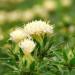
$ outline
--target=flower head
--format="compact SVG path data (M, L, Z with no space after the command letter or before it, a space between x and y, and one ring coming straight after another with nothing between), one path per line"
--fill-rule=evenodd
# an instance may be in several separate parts
M60 0L61 3L63 7L67 7L71 6L72 2L72 0Z
M12 37L10 39L15 42L18 42L22 40L26 37L26 35L23 30L22 28L18 28L16 29L10 33L10 37Z
M20 15L21 12L17 10L12 12L7 13L7 20L10 22L17 21L15 20L20 20L21 14ZM11 16L11 17L10 18L10 16Z
M47 18L48 17L48 13L45 9L45 8L39 5L34 5L33 9L35 16L38 16L43 18L46 17Z
M22 13L22 20L25 21L29 21L33 19L34 17L34 12L31 10L29 9L25 11Z
M44 8L48 11L55 11L57 8L57 4L55 0L44 0L43 5Z
M33 40L28 39L24 39L24 41L20 42L19 46L22 48L24 53L31 53L35 47L36 44L35 44Z
M27 24L26 25L24 28L25 33L29 34L30 35L38 34L47 33L53 33L53 26L51 26L47 23L43 21L39 20L41 21L34 21Z

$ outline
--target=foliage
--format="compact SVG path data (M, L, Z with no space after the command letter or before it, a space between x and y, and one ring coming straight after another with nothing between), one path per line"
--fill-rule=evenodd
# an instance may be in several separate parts
M75 17L74 13L75 3L74 5L75 1L73 0L73 1L72 5L69 7L64 7L58 2L61 0L57 0L57 10L55 11L48 12L48 17L44 18L44 17L37 16L33 19L31 20L40 20L40 19L44 21L50 22L54 27L54 33L51 35L45 35L43 39L42 39L42 43L40 43L41 41L37 42L36 39L32 39L36 42L36 46L33 52L27 56L25 56L21 49L17 44L10 40L7 40L11 37L9 35L11 30L15 28L16 27L24 27L22 26L30 21L19 21L8 23L7 21L6 23L2 25L1 23L0 28L3 32L4 38L3 40L0 40L0 75L74 75L75 71L75 20L74 22L75 18L73 17ZM2 7L1 9L8 11L12 11L16 9L25 10L30 8L30 9L35 5L41 5L43 1L44 0L36 0L30 1L32 0L28 0L22 3L16 4L15 6L9 5L12 7ZM70 29L71 27L73 28L72 30ZM67 16L67 20L66 18Z

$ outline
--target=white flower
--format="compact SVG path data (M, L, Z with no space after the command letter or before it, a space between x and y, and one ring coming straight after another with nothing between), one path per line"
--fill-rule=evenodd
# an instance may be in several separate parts
M12 32L10 34L10 39L15 42L18 42L24 39L26 35L23 30L22 28L18 28L16 29Z
M21 12L17 10L12 12L7 13L7 20L10 22L17 21L15 20L20 20L21 14Z
M33 11L35 15L35 16L39 16L43 18L46 17L48 17L48 13L42 6L38 5L34 5L33 10Z
M6 13L4 11L0 11L0 24L4 24L6 20Z
M29 21L33 19L34 18L34 14L32 10L29 9L25 11L22 13L21 19L24 21Z
M3 33L2 35L0 32L0 41L4 39Z
M29 34L30 35L38 34L47 33L53 33L53 26L51 26L47 23L43 21L39 20L41 21L34 21L27 24L26 25L25 27L24 25L24 29L25 33Z
M57 4L55 0L44 0L43 5L44 8L48 11L52 11L56 10L57 6Z
M3 31L0 29L0 41L4 39Z
M60 0L62 5L62 6L67 7L68 7L72 4L72 0Z
M28 39L24 39L24 41L20 42L19 46L21 47L24 53L31 53L35 47L36 44L35 44L33 40Z
M73 25L72 24L69 28L69 32L73 33L74 31L75 33L75 26Z

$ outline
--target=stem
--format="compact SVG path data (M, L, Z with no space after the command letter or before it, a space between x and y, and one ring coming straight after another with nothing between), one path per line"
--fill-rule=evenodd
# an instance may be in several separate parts
M69 73L68 75L71 75L71 71L69 70L68 74Z
M73 70L68 69L68 75L71 75L71 71Z
M2 63L2 65L5 65L12 69L16 71L18 71L18 67L17 69L16 67L6 63Z

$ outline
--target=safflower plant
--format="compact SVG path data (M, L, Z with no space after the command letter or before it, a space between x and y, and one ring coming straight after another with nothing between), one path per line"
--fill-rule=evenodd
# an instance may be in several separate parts
M69 42L65 41L65 38L70 39L71 37L71 35L67 36L69 37L67 38L64 33L64 35L60 35L60 36L56 33L54 29L55 29L55 25L52 25L44 21L40 20L36 20L24 25L24 27L20 28L22 27L16 28L11 33L10 31L8 43L9 44L12 46L9 48L8 49L8 54L10 58L8 63L7 61L5 64L6 65L11 68L11 70L9 74L5 74L8 75L12 75L10 74L15 75L71 75L72 68L74 67L75 59L75 53L74 49L75 50L74 46L71 46L70 43L74 40L69 40ZM61 37L65 36L64 37L64 38ZM59 33L61 33L60 31Z

